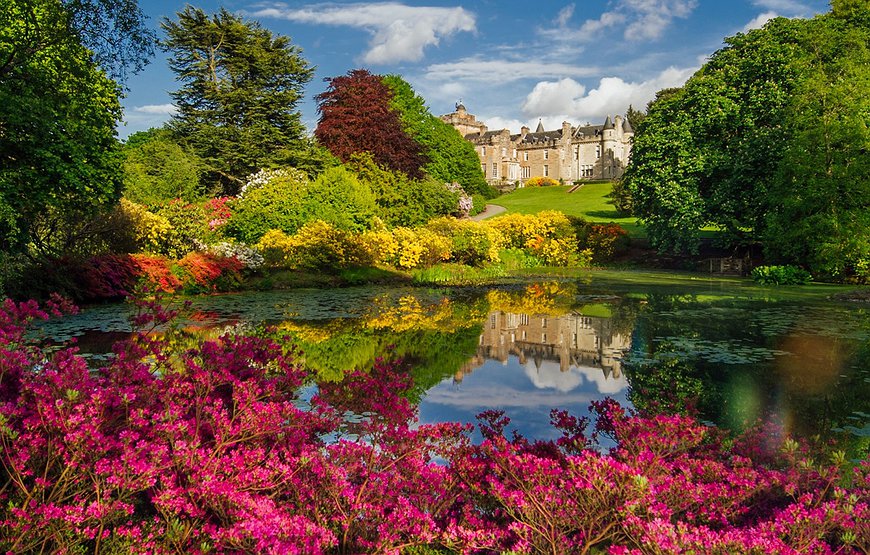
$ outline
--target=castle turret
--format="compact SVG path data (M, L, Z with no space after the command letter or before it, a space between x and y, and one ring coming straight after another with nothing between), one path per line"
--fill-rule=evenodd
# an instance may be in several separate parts
M543 124L541 119L539 119L539 122L535 132L538 133L544 133L545 131Z

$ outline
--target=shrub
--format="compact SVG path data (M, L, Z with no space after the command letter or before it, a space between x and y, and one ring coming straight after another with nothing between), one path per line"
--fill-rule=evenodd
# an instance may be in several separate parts
M277 229L289 234L295 233L308 220L306 202L309 184L307 176L303 172L293 169L264 170L249 177L239 196L231 204L232 214L226 224L224 233L243 243L254 244L270 230Z
M169 339L141 334L115 346L116 357L93 371L73 348L50 355L28 340L28 323L48 316L34 302L0 305L0 458L0 551L11 553L199 553L204 552L397 553L429 546L464 553L498 552L577 553L866 553L870 547L870 462L860 461L844 476L842 456L819 458L778 430L760 427L733 438L688 416L636 415L612 400L592 403L597 420L590 434L587 420L554 409L550 416L555 439L534 441L505 431L511 422L503 413L488 410L477 417L482 442L470 441L470 426L454 423L420 424L407 396L414 383L401 363L379 360L370 369L352 371L341 383L320 383L309 400L299 395L312 376L293 360L293 349L269 338L228 334L179 349ZM141 303L137 326L169 323L173 317L156 302ZM613 446L606 452L597 439L609 438Z
M373 264L373 259L364 242L357 236L334 227L326 222L315 220L304 224L295 235L290 236L280 230L272 230L265 234L257 246L268 264L297 269L320 270L339 270L355 266L363 266Z
M187 255L178 262L178 266L183 272L181 279L184 290L188 293L197 293L219 291L227 291L235 289L241 284L242 278L240 272L245 266L237 259L232 257L222 257L207 253L195 252Z
M146 254L134 254L130 256L137 268L138 272L139 281L150 290L153 291L172 293L179 289L182 284L178 277L172 271L170 261L165 257Z
M460 220L449 217L443 217L432 220L425 228L432 231L450 241L450 261L471 266L478 266L490 262L498 262L501 239L499 232L495 229L470 220Z
M579 250L589 250L592 255L592 260L597 263L604 262L610 260L616 255L627 250L630 241L628 234L622 227L615 223L601 224L589 223L581 218L569 217L577 237Z
M542 260L545 264L565 266L579 263L576 237L570 221L565 215L557 211L543 211L535 215L511 214L486 221L485 225L489 226L500 233L503 247L525 249L528 253Z
M430 266L450 259L450 244L449 240L425 228L413 229L402 227L397 227L392 232L393 238L397 246L396 252L387 262L399 269L410 269Z
M560 185L560 182L552 178L539 176L528 179L524 184L529 187L534 187L555 186Z
M807 271L797 267L789 265L781 266L760 266L753 269L751 274L754 281L763 285L800 285L805 284L811 281L812 277Z

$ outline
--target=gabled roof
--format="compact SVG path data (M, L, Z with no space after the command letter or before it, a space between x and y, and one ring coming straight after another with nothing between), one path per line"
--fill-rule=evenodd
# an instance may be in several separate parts
M558 140L560 140L562 136L562 130L556 130L554 131L537 131L533 133L527 133L523 139L521 144L525 144L546 143ZM517 140L522 136L518 134L519 135L512 135L511 140ZM542 126L538 125L540 129Z

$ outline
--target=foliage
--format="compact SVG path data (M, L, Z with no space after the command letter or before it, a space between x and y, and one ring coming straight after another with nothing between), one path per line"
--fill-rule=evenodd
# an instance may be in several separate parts
M371 371L352 371L342 383L322 383L309 402L300 397L300 386L311 377L294 361L295 351L270 339L230 334L180 350L169 340L143 334L115 348L116 357L93 373L72 349L49 356L26 341L26 324L47 316L33 303L5 303L0 314L0 349L5 370L0 376L0 478L6 502L0 506L0 549L14 554L42 550L101 553L144 551L155 553L216 551L397 552L410 547L444 548L456 552L638 553L647 552L862 553L870 549L870 465L862 460L849 475L841 468L842 456L825 462L777 430L757 429L733 439L687 416L649 416L629 413L612 400L592 404L598 419L590 435L587 421L558 410L550 414L558 439L536 441L504 434L510 419L492 410L479 415L480 444L469 441L469 427L452 423L420 425L406 396L411 380L400 364L378 360ZM172 317L155 303L145 303L135 322L145 329L168 323ZM613 446L606 454L597 440L609 436Z
M374 192L379 209L380 216L388 226L420 226L438 216L451 214L457 209L458 195L447 188L444 184L427 178L420 181L413 180L401 172L392 171L377 164L371 154L364 153L353 155L351 161L348 165L357 175L361 183L367 186Z
M351 267L368 265L372 263L370 256L360 239L356 236L320 220L307 221L294 235L288 235L281 230L271 230L263 236L257 246L267 263L288 268L327 271L335 271Z
M556 186L560 185L559 181L552 178L546 177L537 176L529 179L525 182L525 186L530 187L537 187Z
M207 253L191 252L178 262L178 268L184 272L180 275L181 287L188 293L199 293L219 291L226 291L237 289L242 279L241 272L245 267L243 263L234 257L222 257Z
M578 249L582 251L587 249L591 251L593 261L597 263L606 262L627 249L629 244L628 234L623 228L616 224L598 224L587 222L581 218L571 217L570 219L578 241Z
M797 267L788 265L782 266L759 266L752 269L752 277L755 282L764 285L802 285L811 281L811 275L807 271Z
M398 269L411 269L421 267L428 267L440 262L448 260L451 255L450 248L451 244L449 240L444 237L425 228L414 229L402 227L398 227L392 230L392 235L396 245L396 250L385 261Z
M214 15L208 15L201 9L187 5L177 16L177 22L165 18L162 24L166 37L162 44L170 53L169 65L183 85L171 95L178 110L168 127L179 142L188 146L204 161L209 183L220 183L226 193L233 194L239 190L245 177L263 166L293 166L300 156L305 157L311 151L297 107L305 84L312 78L313 70L302 57L300 49L284 36L275 36L255 22L247 21L222 8Z
M139 204L153 205L177 199L192 203L198 200L204 195L200 183L202 163L196 155L186 151L169 137L166 131L153 129L146 132L141 132L131 135L122 151L124 176L124 197Z
M146 17L138 6L137 0L85 0L65 1L43 0L8 0L0 12L1 45L3 63L0 67L0 81L21 70L21 66L29 63L31 56L41 57L49 51L74 43L79 44L88 50L94 63L99 66L115 80L124 81L128 71L137 72L145 66L152 55L155 40L154 33L145 24Z
M487 225L501 234L503 247L524 249L546 264L560 266L575 265L579 263L577 245L577 239L570 221L563 213L555 211L544 211L534 215L510 214L487 221Z
M119 100L120 89L93 61L91 52L71 29L71 19L83 23L61 0L12 1L3 2L0 11L0 119L3 123L0 133L0 249L19 252L34 249L30 244L34 221L51 211L55 216L68 212L83 218L105 209L119 198L121 183L115 127L122 115ZM95 1L72 4L83 7L104 5ZM64 242L43 238L43 243L56 244ZM97 27L104 23L96 16L92 24ZM34 256L52 255L35 249Z
M695 251L698 246L698 230L709 224L723 229L734 247L763 240L767 258L808 267L814 273L840 279L854 273L870 252L865 236L870 198L865 151L869 143L866 116L870 85L867 6L849 2L834 2L832 12L810 20L776 18L762 28L726 39L727 46L716 53L680 90L664 92L653 102L633 141L632 162L625 175L634 213L646 224L651 242L662 251Z
M276 229L293 234L308 220L305 212L308 184L307 176L298 170L276 170L274 171L262 171L250 177L236 200L232 202L232 214L225 228L226 234L244 243L254 244L269 230Z
M326 79L328 86L326 90L316 96L320 118L314 134L317 140L343 162L348 163L355 153L369 153L374 163L391 171L401 172L412 178L422 178L421 168L426 161L420 146L404 129L398 112L391 107L392 92L379 76L362 69L350 70L346 75Z
M343 166L336 166L323 171L310 186L306 201L309 207L307 213L309 218L325 221L342 230L358 232L369 228L378 211L375 194L367 184L359 180L356 175Z
M497 193L486 181L480 168L480 162L473 145L463 137L451 126L432 114L426 106L423 98L415 93L410 84L398 75L388 75L381 78L392 93L390 104L393 109L399 113L404 130L419 144L427 161L423 168L424 172L439 182L446 183L458 182L466 193L470 195L479 194L492 199Z
M499 261L499 252L501 245L501 237L498 231L490 226L468 220L460 220L448 217L442 217L430 221L426 228L448 239L451 243L449 260L455 263L476 266Z

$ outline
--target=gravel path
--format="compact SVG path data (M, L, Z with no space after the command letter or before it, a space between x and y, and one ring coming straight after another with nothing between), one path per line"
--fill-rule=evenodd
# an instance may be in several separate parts
M488 218L506 211L505 207L493 204L487 204L482 212L470 218L471 220L478 221Z

